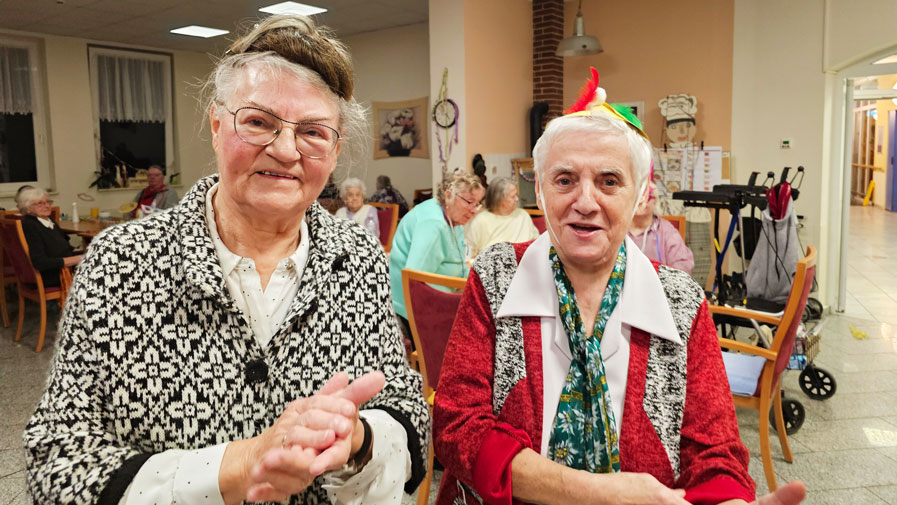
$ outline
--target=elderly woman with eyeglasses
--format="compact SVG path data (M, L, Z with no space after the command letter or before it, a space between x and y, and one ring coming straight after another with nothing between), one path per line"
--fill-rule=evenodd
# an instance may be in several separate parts
M478 257L464 291L444 357L434 408L435 453L445 468L436 505L537 503L541 504L732 505L754 501L754 484L748 473L749 454L739 439L738 426L715 329L702 290L686 273L650 262L626 235L637 205L645 197L652 146L629 109L607 105L595 71L591 83L573 111L551 121L533 150L537 197L549 229L536 240L522 244L496 244ZM775 495L759 499L764 505L794 505L804 497L803 485L795 483L779 488Z
M380 232L379 218L376 210L370 205L364 204L364 197L366 190L363 181L357 178L348 178L340 184L340 197L346 205L335 212L335 216L339 218L351 220L362 226L370 233L379 240Z
M518 243L535 239L539 234L529 214L522 209L518 208L518 187L513 179L503 177L492 181L486 190L485 207L466 227L466 236L470 257L474 258L481 252L491 245L501 242Z
M400 222L393 239L393 245L390 254L390 276L393 306L405 333L410 338L406 309L403 296L401 271L405 268L455 277L466 277L469 269L466 264L467 250L463 228L477 213L484 195L484 190L479 180L475 175L464 173L454 173L446 176L436 194L436 198L427 200L413 207Z
M74 266L78 264L82 257L80 253L76 251L69 241L68 237L51 218L52 208L53 203L43 189L29 186L21 190L16 197L17 206L23 215L22 224L24 234L27 242L31 261L34 268L40 272L45 287L56 287L60 285L59 273L61 268Z
M219 173L200 180L172 210L108 229L95 239L74 281L59 330L58 345L47 388L25 432L29 486L35 503L233 503L252 502L400 504L403 489L411 493L424 476L429 438L429 417L419 375L408 367L389 300L387 264L380 243L361 228L329 214L315 201L338 160L366 137L364 110L354 99L351 61L345 46L305 17L271 16L236 40L208 80L208 114Z

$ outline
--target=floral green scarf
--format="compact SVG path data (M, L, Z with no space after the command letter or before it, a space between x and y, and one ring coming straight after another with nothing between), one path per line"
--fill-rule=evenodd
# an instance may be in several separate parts
M595 473L619 472L620 465L618 432L608 389L604 365L600 350L600 342L607 322L618 302L623 285L626 261L626 251L624 243L618 253L611 276L606 287L591 335L586 336L573 287L565 273L564 268L553 246L549 252L559 299L560 314L566 330L573 359L561 395L548 450L549 458L566 466Z

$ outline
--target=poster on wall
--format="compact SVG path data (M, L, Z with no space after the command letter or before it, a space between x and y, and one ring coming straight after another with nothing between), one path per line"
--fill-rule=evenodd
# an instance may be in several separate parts
M428 96L413 100L394 102L372 102L374 125L374 146L373 157L377 159L399 157L406 157L429 158L428 138Z
M657 203L662 213L673 215L684 215L682 201L672 199L672 193L683 190L706 191L711 191L714 185L723 183L722 164L722 148L718 146L705 146L703 149L694 146L685 148L656 148L654 155L654 181L656 185Z

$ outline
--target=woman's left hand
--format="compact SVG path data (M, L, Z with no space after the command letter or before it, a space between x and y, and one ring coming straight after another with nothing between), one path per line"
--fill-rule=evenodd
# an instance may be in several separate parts
M292 403L269 431L280 443L264 451L249 473L252 484L246 496L249 501L279 501L307 487L320 474L343 466L362 443L364 434L358 415L358 407L378 393L385 383L385 378L381 372L373 372L360 377L350 384L348 377L345 373L338 373L314 396L298 400ZM346 399L354 405L351 414L339 404L345 405Z
M804 484L800 481L796 480L778 488L773 492L757 499L750 505L797 505L802 502L806 495L806 490ZM722 503L719 505L737 505L747 503L742 500L731 500Z

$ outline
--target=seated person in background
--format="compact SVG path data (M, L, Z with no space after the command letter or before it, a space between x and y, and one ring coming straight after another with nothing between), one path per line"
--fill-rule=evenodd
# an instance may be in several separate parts
M375 208L364 203L364 197L366 189L363 181L355 177L344 180L340 186L340 197L347 206L339 208L335 213L335 217L344 219L352 220L364 227L368 232L379 239L380 234L378 213Z
M517 207L518 199L518 187L511 178L498 178L491 183L486 190L485 203L485 209L475 216L466 229L465 235L468 245L470 258L474 258L487 247L500 242L520 243L535 239L539 234L529 214Z
M434 444L436 456L445 468L436 504L538 504L733 505L754 501L754 484L748 473L749 454L739 438L738 424L716 334L702 288L683 272L650 262L626 235L639 201L645 197L652 147L633 114L606 105L595 74L591 99L580 99L580 109L551 121L534 147L535 190L549 230L530 244L496 244L477 258L464 291L445 352L434 407ZM796 505L804 496L804 486L796 481L759 500L764 505Z
M396 204L399 205L399 218L403 217L409 210L407 202L400 192L391 185L391 181L388 176L382 175L377 177L376 185L378 190L370 197L368 201L372 202Z
M68 241L68 237L51 218L52 202L43 188L29 187L20 191L16 198L18 207L24 217L22 221L23 231L28 244L31 262L35 269L41 273L45 287L55 287L60 285L59 270L63 267L71 267L78 264L82 256L77 252Z
M405 268L449 276L466 277L469 270L465 262L466 250L463 228L478 211L484 192L478 177L468 173L454 173L446 176L435 198L427 200L415 206L400 222L393 239L393 245L390 255L390 278L393 306L407 337L411 335L407 320L407 313L404 302L401 270Z
M166 187L164 173L159 165L151 165L147 171L147 187L141 190L133 200L138 204L138 208L143 206L152 207L156 209L165 209L173 207L178 203L179 198L175 190Z
M640 203L629 229L629 236L648 258L678 269L690 274L694 266L693 253L684 242L680 233L672 223L655 214L655 203L654 186L651 182L647 200Z

